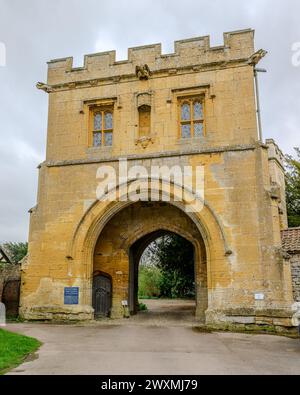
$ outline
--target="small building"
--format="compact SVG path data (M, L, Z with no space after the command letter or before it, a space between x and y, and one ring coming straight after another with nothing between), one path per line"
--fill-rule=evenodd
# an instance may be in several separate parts
M13 260L5 247L0 245L0 302L4 303L6 308L6 312L7 316L12 317L17 317L19 310L20 289L21 277L21 264L13 262Z
M3 264L8 264L12 263L12 261L10 257L9 258L9 254L6 250L5 247L4 247L0 245L0 265Z

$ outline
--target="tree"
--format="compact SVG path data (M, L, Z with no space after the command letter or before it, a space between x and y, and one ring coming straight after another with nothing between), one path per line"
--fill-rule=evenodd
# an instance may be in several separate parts
M162 238L158 254L159 263L158 266L161 270L162 274L162 279L160 287L162 296L174 298L187 298L195 296L195 284L194 261L194 252L193 247L190 242L176 234L172 234Z
M156 296L171 298L195 298L194 261L194 251L191 243L178 235L171 233L159 238L150 244L145 251L141 259L141 264L139 278L139 295L151 297Z
M191 243L185 239L175 234L168 234L158 239L148 247L145 260L149 268L151 265L159 267L161 273L159 286L160 290L160 296L170 298L187 298L195 296L194 263L194 252Z
M28 243L16 242L8 242L4 244L3 245L3 246L8 253L10 258L12 259L13 263L17 263L21 261L27 254L28 250Z
M300 227L300 148L295 148L296 154L296 159L291 156L286 156L286 195L287 203L288 221L290 227Z

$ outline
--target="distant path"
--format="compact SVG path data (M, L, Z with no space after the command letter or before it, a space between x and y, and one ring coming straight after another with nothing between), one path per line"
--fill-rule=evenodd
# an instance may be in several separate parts
M195 301L183 300L174 300L159 299L155 300L139 300L147 306L148 310L144 312L140 312L138 315L131 317L130 321L135 321L133 322L143 324L162 325L184 325L182 326L191 325L196 325L195 318Z

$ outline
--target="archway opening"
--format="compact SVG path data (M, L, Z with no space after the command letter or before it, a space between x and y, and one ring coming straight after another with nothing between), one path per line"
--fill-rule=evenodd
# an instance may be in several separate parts
M127 317L130 310L134 315L138 310L138 285L140 261L143 254L149 245L165 236L166 241L170 235L175 235L185 242L191 258L184 262L192 272L189 282L190 287L195 289L196 314L191 314L199 320L204 320L208 305L207 248L201 233L196 225L184 211L174 205L163 202L150 203L146 202L136 202L122 209L108 220L99 235L94 249L93 266L91 272L91 297L95 292L93 306L95 310L96 297L99 297L99 304L102 304L103 293L106 298L106 315L115 318ZM99 273L112 281L110 285L103 279L95 279ZM191 311L195 311L195 302L191 301ZM181 253L180 248L175 249L175 257ZM172 277L172 264L168 271L170 277ZM160 296L165 293L160 288ZM106 283L105 287L101 287L102 282ZM173 296L180 295L174 291ZM186 292L186 300L188 300L188 292Z
M170 231L162 230L158 230L143 237L132 245L130 249L129 303L130 313L134 315L143 312L143 315L147 314L148 318L162 318L182 319L186 320L195 316L196 308L196 278L195 249L192 243L180 235Z

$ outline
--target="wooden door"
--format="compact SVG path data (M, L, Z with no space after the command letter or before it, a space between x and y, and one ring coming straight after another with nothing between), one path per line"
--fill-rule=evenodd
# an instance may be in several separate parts
M12 317L18 317L19 306L20 292L20 280L10 280L5 283L2 296L2 301L5 305L6 309L6 315Z
M95 319L102 317L107 317L110 315L112 304L112 286L110 278L102 275L94 276L93 285L93 307L95 311Z

